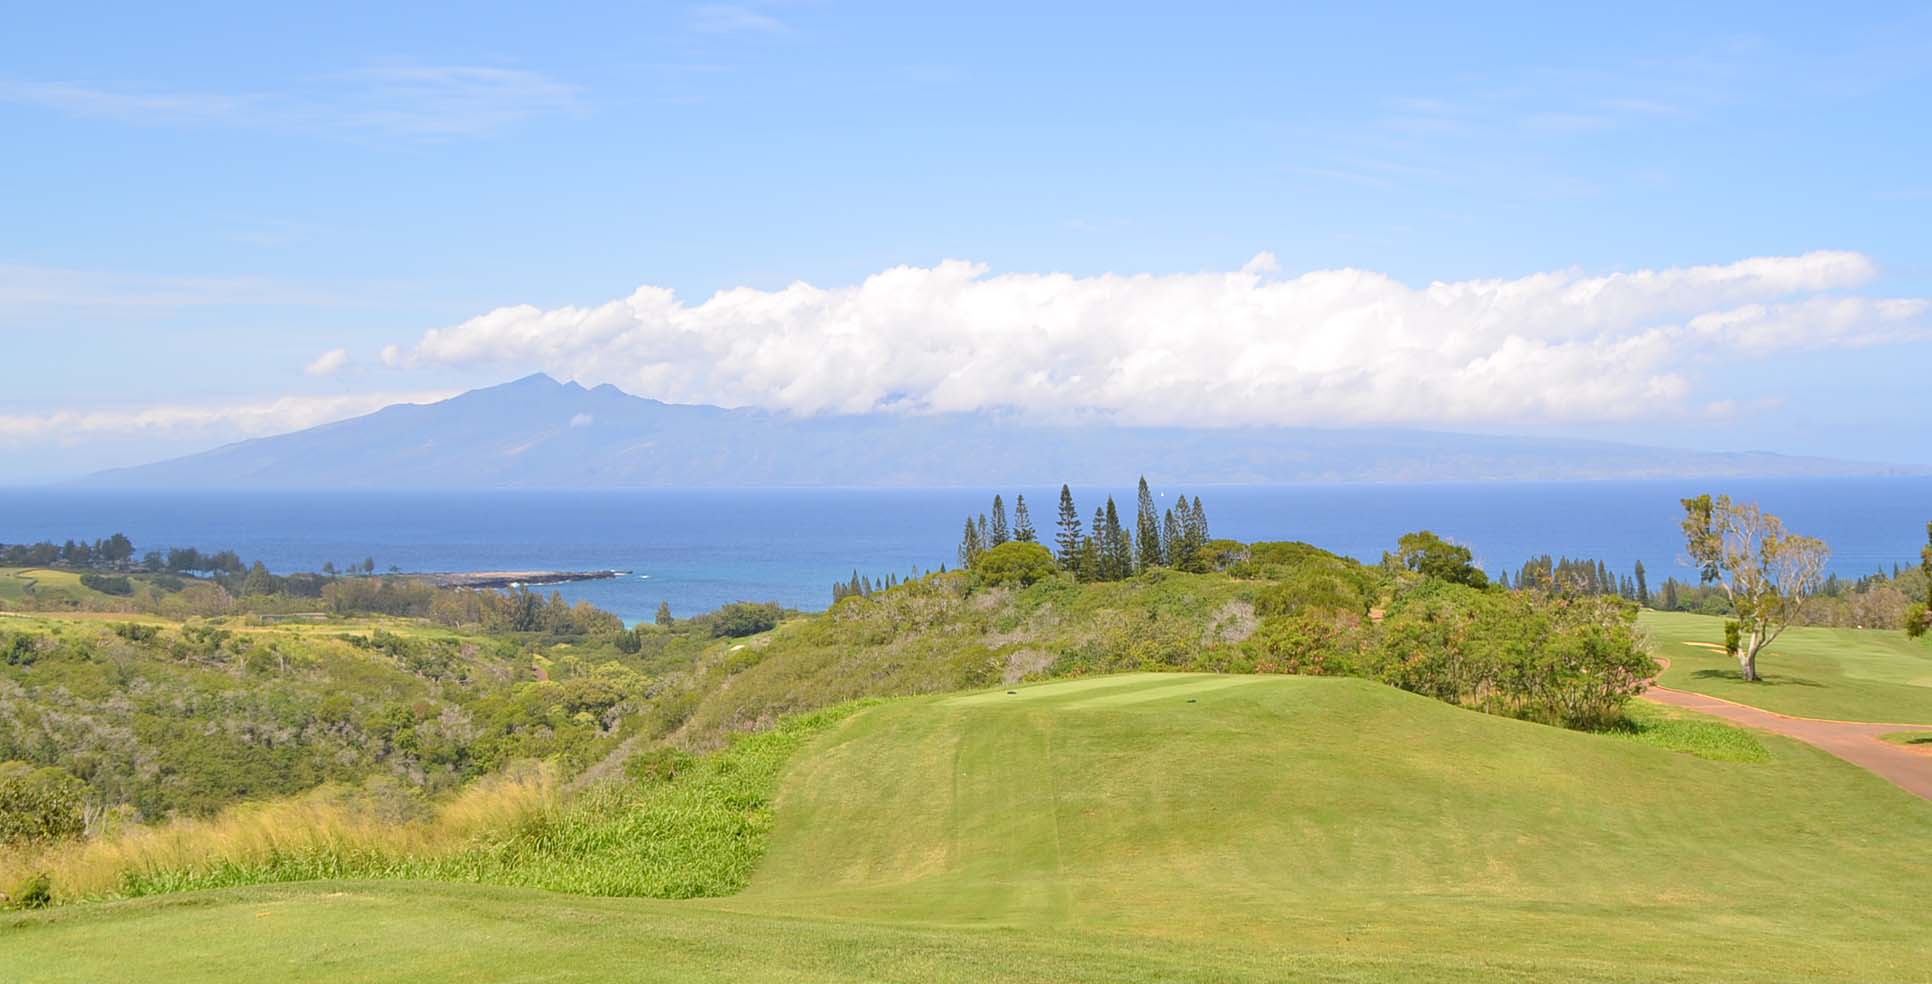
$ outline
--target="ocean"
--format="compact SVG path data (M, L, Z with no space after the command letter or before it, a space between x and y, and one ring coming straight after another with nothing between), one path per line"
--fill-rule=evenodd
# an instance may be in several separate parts
M988 508L994 490L821 489L431 492L204 493L41 489L0 489L0 543L99 538L123 531L141 551L172 546L230 549L281 574L373 558L380 570L424 571L621 569L633 572L624 578L560 585L555 589L633 620L649 619L661 600L682 617L738 600L769 600L809 611L829 605L833 581L952 566L964 518ZM1214 535L1246 540L1294 539L1373 562L1404 532L1427 528L1472 548L1480 564L1494 574L1543 553L1600 559L1621 574L1641 559L1654 587L1668 576L1695 577L1682 563L1678 499L1707 491L1757 501L1796 531L1822 537L1834 548L1833 571L1848 577L1916 562L1932 517L1932 478L1857 478L1188 488L1202 499ZM1003 489L1010 513L1015 493L1023 494L1043 539L1051 539L1058 488ZM1131 528L1134 489L1075 489L1083 524L1110 494ZM1155 490L1164 506L1178 489Z

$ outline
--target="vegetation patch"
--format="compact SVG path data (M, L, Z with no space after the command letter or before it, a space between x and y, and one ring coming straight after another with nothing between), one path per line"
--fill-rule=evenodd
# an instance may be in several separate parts
M244 804L207 820L190 820L10 855L0 865L0 884L47 878L51 897L63 901L137 896L255 884L323 879L415 879L518 885L585 894L683 898L732 894L742 887L764 851L772 823L771 801L786 763L803 744L865 704L856 703L784 721L770 731L741 737L710 756L695 758L671 752L647 753L626 780L596 786L574 798L563 797L553 768L516 769L474 784L437 807L394 785L359 788L326 787L297 798Z
M1770 754L1752 732L1704 716L1654 704L1634 703L1627 708L1622 723L1608 733L1658 747L1686 753L1714 761L1760 763L1770 761Z

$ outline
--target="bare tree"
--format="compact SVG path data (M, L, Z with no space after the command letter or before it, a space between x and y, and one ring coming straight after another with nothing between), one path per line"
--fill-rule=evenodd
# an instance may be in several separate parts
M1807 599L1821 586L1830 551L1822 540L1786 532L1782 520L1750 503L1735 503L1727 496L1703 496L1682 500L1686 513L1682 526L1691 558L1699 565L1703 582L1718 584L1732 604L1744 640L1736 655L1744 681L1759 680L1755 661L1760 652L1778 638L1797 618Z

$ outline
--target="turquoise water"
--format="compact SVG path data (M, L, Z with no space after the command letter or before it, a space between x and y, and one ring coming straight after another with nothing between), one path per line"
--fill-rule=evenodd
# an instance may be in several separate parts
M662 600L683 616L739 599L771 600L810 610L829 604L831 584L857 569L874 577L951 564L965 514L987 509L992 490L646 490L599 492L357 493L175 493L0 489L0 543L128 534L141 550L172 546L230 548L279 572L317 569L326 560L342 566L372 555L380 567L416 571L616 568L635 572L621 579L560 586L567 598L586 599L632 620L648 618ZM1821 536L1834 546L1834 570L1848 577L1916 560L1932 513L1932 478L1890 478L1198 488L1215 535L1244 539L1299 539L1367 560L1376 559L1403 532L1425 527L1471 546L1486 569L1513 571L1525 558L1545 552L1602 559L1620 574L1642 559L1656 585L1668 574L1692 575L1679 566L1678 498L1707 491L1757 500L1801 532ZM1051 534L1058 489L1002 490L1024 494L1043 537ZM1131 527L1133 491L1075 489L1083 521L1112 493Z

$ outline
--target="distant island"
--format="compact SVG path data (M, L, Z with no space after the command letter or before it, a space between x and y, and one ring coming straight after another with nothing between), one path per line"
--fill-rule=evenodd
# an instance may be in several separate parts
M76 483L93 487L273 489L744 487L948 487L1107 482L1129 462L1155 481L1218 484L1380 483L1887 475L1926 474L1928 469L1753 452L1710 452L1564 439L1474 435L1397 429L1131 427L1101 423L1051 423L1000 413L822 415L806 417L760 410L669 404L628 394L608 384L590 388L538 374L430 404L397 404L370 414L282 435L244 441L190 456L93 474Z

